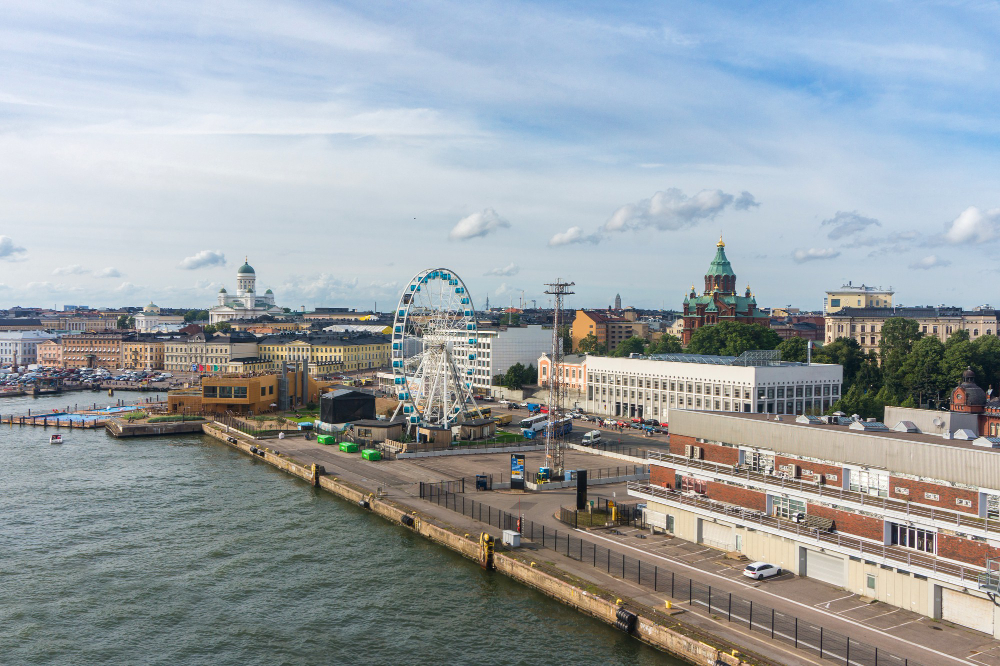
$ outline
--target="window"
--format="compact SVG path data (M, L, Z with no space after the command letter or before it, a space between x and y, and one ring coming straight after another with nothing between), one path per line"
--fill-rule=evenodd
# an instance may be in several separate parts
M866 574L866 585L867 589L875 591L876 587L876 574Z
M233 387L229 386L219 386L219 398L233 398Z
M1000 519L1000 496L994 495L987 495L986 500L986 516L990 519Z
M267 387L261 387L261 395L262 397L267 395Z
M679 489L684 492L691 492L703 494L707 493L707 481L686 476L682 476L679 478L678 485Z
M203 398L215 398L218 396L217 387L215 386L203 386Z
M246 399L248 396L248 392L247 387L242 387L238 386L233 388L233 397L237 399Z
M935 551L935 533L930 531L903 525L890 523L890 545L897 545L933 554Z
M774 455L755 451L750 451L745 454L744 459L745 463L752 471L760 473L770 473L774 468Z
M772 508L774 516L790 520L798 513L806 513L806 503L802 501L798 500L780 497L772 497Z
M831 307L839 307L841 302L839 298L832 298L831 301Z
M859 492L875 496L888 497L889 477L888 473L882 473L866 470L850 473L850 491Z

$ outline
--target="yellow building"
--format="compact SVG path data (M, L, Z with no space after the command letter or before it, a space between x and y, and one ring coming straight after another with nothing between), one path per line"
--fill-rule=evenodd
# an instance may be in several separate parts
M165 349L163 340L141 340L124 340L122 346L123 368L138 370L163 370Z
M228 335L222 334L207 335L200 333L184 338L166 342L164 353L164 369L171 371L183 371L216 373L229 371L228 364L235 359L249 359L257 356L257 340L253 334L234 332Z
M844 308L881 308L892 307L894 292L891 287L886 290L865 285L855 286L849 282L837 290L827 291L824 301L824 313L829 314L837 312Z
M283 363L307 362L310 374L317 374L379 368L388 366L390 357L390 340L381 336L341 334L336 335L294 336L274 336L261 340L258 347L260 358L271 363L276 370Z
M102 368L108 370L115 370L121 368L122 362L122 349L123 335L119 333L84 333L73 335L67 335L62 338L62 354L63 366L67 368Z

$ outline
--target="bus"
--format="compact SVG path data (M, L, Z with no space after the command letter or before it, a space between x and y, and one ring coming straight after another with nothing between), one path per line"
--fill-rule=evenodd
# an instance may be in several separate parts
M523 436L528 439L533 439L537 436L547 436L549 424L547 420L536 423L530 427L522 430ZM572 432L572 419L567 417L557 421L553 424L551 433L553 437L562 437L571 432Z
M539 414L531 416L521 420L518 426L522 429L528 429L539 423L544 423L548 420L548 415Z

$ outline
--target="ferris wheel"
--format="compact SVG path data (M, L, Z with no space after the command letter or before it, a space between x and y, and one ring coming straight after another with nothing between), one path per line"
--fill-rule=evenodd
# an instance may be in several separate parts
M451 270L438 268L421 271L411 280L402 293L396 310L391 347L394 384L399 402L397 414L401 408L409 431L419 425L432 428L448 428L464 420L466 411L476 411L472 387L473 366L476 358L477 328L473 303L463 281Z

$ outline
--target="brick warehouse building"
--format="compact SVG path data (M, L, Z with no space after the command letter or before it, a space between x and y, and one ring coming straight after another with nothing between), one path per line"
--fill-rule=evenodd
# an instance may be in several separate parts
M704 278L704 292L698 296L693 285L689 294L685 296L683 303L683 321L682 344L686 346L691 341L694 331L703 326L712 325L726 321L735 321L745 323L756 323L768 328L770 319L768 315L758 310L755 299L748 285L743 296L736 294L736 276L725 253L725 244L720 236L715 255Z
M990 597L998 578L985 576L990 559L1000 558L1000 438L960 440L887 428L884 424L830 418L827 424L821 418L674 410L671 415L670 453L650 453L651 481L630 484L629 494L647 501L647 522L684 539L766 561L797 574L808 576L888 604L1000 637L1000 611Z

